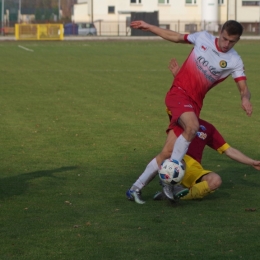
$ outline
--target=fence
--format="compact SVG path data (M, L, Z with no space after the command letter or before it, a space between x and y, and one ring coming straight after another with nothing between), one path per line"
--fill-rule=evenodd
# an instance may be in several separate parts
M179 21L160 21L159 27L163 28L168 29L181 33L192 33L198 31L206 30L214 34L218 34L221 27L224 22L220 22L218 21L209 23L205 21L183 21L177 20ZM131 36L131 32L130 23L126 22L116 22L96 21L95 24L97 31L97 35L102 36ZM242 22L244 29L244 35L260 35L260 24L259 20L254 22Z
M159 26L163 28L173 30L182 33L190 33L203 30L207 30L214 34L218 34L219 31L223 23L218 21L210 23L203 21L183 21L177 20L179 21L160 21ZM126 21L95 21L94 23L97 30L97 36L131 36L130 20ZM243 28L244 26L244 31L243 35L260 35L260 21L253 22L242 22ZM14 33L14 25L9 25L11 26L5 28L6 34L13 35ZM34 23L29 25L35 25Z

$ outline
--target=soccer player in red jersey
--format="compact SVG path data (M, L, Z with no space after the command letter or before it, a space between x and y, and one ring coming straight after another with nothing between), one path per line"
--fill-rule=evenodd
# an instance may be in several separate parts
M131 22L131 27L135 29L139 29L151 32L167 40L177 43L189 43L194 44L194 47L175 78L170 89L167 94L165 100L166 105L171 114L171 120L168 129L173 129L178 126L182 127L183 131L177 138L174 131L169 131L167 137L166 142L162 150L147 166L142 175L149 175L157 171L158 167L165 159L169 158L181 161L186 153L191 142L196 135L199 129L199 117L205 95L213 87L224 80L231 74L236 83L241 97L241 106L249 117L252 113L252 106L250 102L251 95L247 85L243 62L233 47L239 40L243 32L243 27L237 21L229 20L223 26L218 38L205 31L195 33L187 35L164 29L158 27L141 21L135 21ZM127 193L128 198L130 197L135 198L140 197L139 191L146 183L135 183Z

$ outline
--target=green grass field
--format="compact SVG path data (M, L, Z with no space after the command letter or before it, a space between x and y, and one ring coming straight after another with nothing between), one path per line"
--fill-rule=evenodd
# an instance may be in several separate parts
M178 205L165 201L152 201L153 194L160 189L157 178L143 190L143 197L147 202L143 206L126 200L125 192L141 173L148 162L161 150L166 137L165 132L168 122L164 104L164 98L173 78L167 68L170 59L175 56L181 64L190 51L192 46L174 44L164 41L105 41L97 42L0 42L1 72L0 105L0 156L1 160L0 191L0 226L1 242L0 259L28 260L63 259L73 260L130 259L141 260L174 259L178 260L195 259L259 259L260 201L260 173L248 166L236 163L210 149L206 149L203 163L206 168L218 172L224 182L218 191L201 201L181 201ZM249 119L240 107L240 97L232 77L208 93L201 116L215 125L223 135L228 143L256 159L260 159L260 136L259 41L241 41L235 46L244 61L254 108L253 116ZM256 211L245 211L249 208L256 208Z

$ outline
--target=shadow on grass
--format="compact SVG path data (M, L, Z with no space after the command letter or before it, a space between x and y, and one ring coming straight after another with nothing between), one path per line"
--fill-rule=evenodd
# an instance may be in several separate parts
M1 178L0 181L0 199L3 199L24 193L29 185L29 182L37 178L44 177L49 177L56 178L60 179L62 177L57 177L52 174L57 173L74 170L78 168L77 166L68 166L66 167L62 167L50 170L44 170L27 173L9 177Z

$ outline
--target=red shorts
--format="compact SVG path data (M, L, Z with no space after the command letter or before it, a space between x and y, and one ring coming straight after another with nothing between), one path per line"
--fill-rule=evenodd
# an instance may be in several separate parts
M194 112L199 119L200 111L200 107L187 95L185 91L178 87L173 87L167 94L165 100L165 101L167 108L167 112L169 116L170 120L170 123L168 127L167 132L172 129L175 129L175 127L180 128L177 132L180 132L180 129L182 129L181 133L183 130L178 124L178 120L183 113L186 112ZM178 136L176 132L175 134Z

